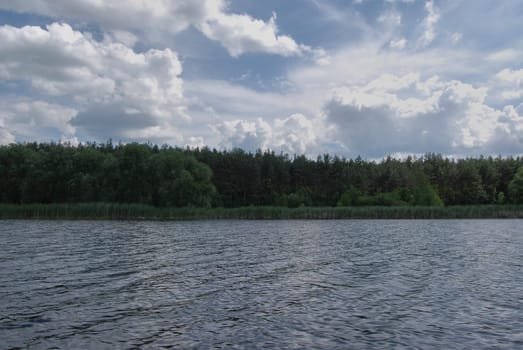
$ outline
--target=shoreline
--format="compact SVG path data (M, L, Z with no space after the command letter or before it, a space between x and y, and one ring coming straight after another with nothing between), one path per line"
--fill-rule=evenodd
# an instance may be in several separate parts
M487 205L465 206L435 207L409 207L405 206L393 207L302 207L298 208L276 207L262 207L216 208L159 208L147 205L135 204L101 203L69 204L0 204L0 220L24 219L31 220L37 219L42 220L135 220L168 221L207 220L298 220L306 219L313 220L352 219L518 219L523 218L523 205Z

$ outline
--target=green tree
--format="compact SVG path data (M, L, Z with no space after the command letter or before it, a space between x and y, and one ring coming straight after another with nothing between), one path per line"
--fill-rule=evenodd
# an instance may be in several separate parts
M514 176L508 187L509 194L509 198L512 203L519 204L523 204L523 166L521 166L518 170L517 172Z
M443 206L443 202L436 191L430 183L428 177L419 169L413 170L413 175L414 179L413 182L414 185L411 191L412 195L411 204L417 206Z
M211 181L212 174L210 168L199 162L193 157L185 155L180 152L173 149L167 149L152 156L149 162L154 186L153 185L152 201L154 205L161 206L169 206L184 207L188 206L203 207L210 207L215 193L215 188Z
M344 191L337 203L337 206L353 206L357 205L360 194L359 190L352 185L350 185L348 189Z
M457 163L457 177L454 184L455 186L454 190L456 194L455 197L456 204L463 205L484 204L487 200L487 194L484 189L481 177L475 164L469 160L462 160Z

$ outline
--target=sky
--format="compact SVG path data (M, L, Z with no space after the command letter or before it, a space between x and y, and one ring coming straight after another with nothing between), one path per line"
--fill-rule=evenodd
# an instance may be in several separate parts
M0 5L0 143L66 141L75 144L88 141L139 142L196 147L260 149L313 156L325 153L374 159L390 155L399 157L434 152L448 156L523 155L523 1L516 0L111 0L1 0Z

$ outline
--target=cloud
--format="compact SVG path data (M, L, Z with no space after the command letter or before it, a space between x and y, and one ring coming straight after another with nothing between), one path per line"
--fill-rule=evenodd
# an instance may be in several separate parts
M123 44L114 42L108 38L100 42L95 40L89 35L74 30L67 24L54 23L44 29L30 26L19 28L8 26L0 26L0 79L29 82L35 91L43 95L60 98L67 98L80 112L72 123L84 128L86 136L98 138L100 134L89 133L88 131L97 129L123 136L127 133L138 138L143 126L160 127L164 130L173 130L173 125L188 118L185 113L185 102L183 94L182 66L176 53L169 49L159 50L152 49L139 54ZM143 137L148 137L150 133L144 130Z
M301 114L293 114L286 118L282 119L275 119L271 125L263 119L259 118L253 121L239 120L226 121L219 125L216 130L220 135L222 139L221 146L226 148L239 147L247 150L266 149L274 149L281 150L290 154L309 154L314 150L319 138L317 121L312 120Z
M3 0L0 5L2 9L25 13L38 14L50 17L85 22L97 23L109 30L122 29L132 30L149 29L154 28L171 33L175 33L185 30L188 26L203 21L208 13L218 12L223 5L222 0L185 0L169 1L159 0L153 1L131 0L124 1L114 0L95 1L91 0L28 0L24 1L12 0Z
M514 49L512 48L507 48L509 49L505 49L491 53L486 57L487 60L495 62L506 62L517 61L523 57L523 51Z
M274 14L268 22L255 19L247 15L242 15L217 13L213 16L208 18L197 26L208 38L218 41L226 47L231 56L236 57L248 52L263 52L282 55L283 56L292 56L301 55L304 48L297 44L291 37L284 35L278 35L278 29L276 23L276 15Z
M521 39L516 35L520 16L514 16L519 5L506 5L478 16L466 2L451 3L424 0L412 5L399 4L402 0L355 6L324 0L313 0L292 18L271 16L264 19L232 10L234 3L223 0L127 1L5 0L0 2L0 8L50 17L42 21L66 21L44 27L32 26L22 27L0 26L0 88L10 95L0 98L0 142L36 138L58 138L72 140L103 140L109 138L196 146L204 144L228 147L265 148L310 154L328 152L377 157L392 153L398 154L421 153L425 151L467 155L476 152L521 152L521 123L523 90L519 47ZM296 32L328 45L329 50L308 46L281 32L277 23L296 26ZM249 53L262 53L303 58L284 62L278 58L260 61L260 57ZM219 76L240 76L249 71L256 79L222 81L212 79ZM218 42L230 55L214 57L215 47L207 39ZM208 44L212 48L203 60L195 46ZM96 28L96 35L79 31L74 28ZM13 20L32 21L33 16L14 16ZM480 2L475 5L485 10L489 4ZM265 4L255 8L271 11ZM39 112L43 117L28 117ZM275 80L286 85L276 87ZM501 26L498 18L506 18ZM306 15L318 15L311 20Z
M0 145L4 145L14 143L16 139L14 135L9 132L4 126L0 126Z
M351 155L361 155L377 157L393 153L402 153L439 152L445 154L476 154L488 152L505 151L509 147L495 140L501 135L513 141L510 149L514 151L516 143L521 149L521 138L522 118L514 112L514 108L506 107L503 111L492 108L485 104L487 89L474 87L456 80L444 81L436 77L423 80L418 75L410 74L403 76L395 76L385 75L367 84L333 89L332 98L324 105L328 123L332 123L337 131L332 136L340 141Z
M425 3L425 8L427 15L423 21L423 27L424 31L420 39L421 46L428 46L433 42L436 37L436 32L435 27L440 19L440 14L438 10L435 6L433 0L430 0Z
M0 100L0 143L10 143L15 141L15 139L31 140L46 140L70 137L75 134L75 129L71 122L72 118L76 115L77 111L75 109L42 101L18 98L14 99L9 98ZM51 134L48 139L42 134L43 129L48 129Z
M402 49L406 47L407 41L405 38L400 38L402 39L392 40L390 41L389 46L390 48L395 49Z
M268 22L253 18L246 14L232 14L227 12L227 3L223 0L187 0L167 1L161 0L153 1L131 0L127 1L111 0L100 1L84 0L71 1L67 0L29 0L25 1L11 0L5 0L0 3L0 8L25 13L36 13L54 18L93 22L101 25L107 31L112 33L124 43L128 45L136 42L134 35L128 31L155 33L160 32L171 34L175 34L185 30L190 26L195 27L210 39L220 42L228 51L234 57L250 52L257 52L289 56L296 56L301 55L311 48L299 44L289 36L279 34L275 14Z
M494 83L497 88L498 94L501 100L517 100L523 98L523 69L518 70L514 70L506 68L497 73L494 78Z
M512 105L505 106L499 118L492 137L485 146L485 149L491 150L491 153L496 152L499 154L520 154L523 147L523 104L518 105L520 106L515 107Z
M482 66L472 64L476 56L464 50L455 49L451 50L442 49L413 52L409 50L390 50L387 46L384 49L382 41L370 41L357 46L344 48L332 54L328 66L320 67L313 65L302 65L294 67L288 72L288 78L296 88L307 90L317 90L318 94L327 89L352 84L359 84L371 81L384 74L392 74L400 76L419 71L427 75L438 75L451 76L457 74L476 74L478 70L484 70Z
M7 124L6 126L6 121L8 121L6 117L6 112L5 110L1 112L0 113L0 145L10 144L15 142L16 138L8 128Z
M456 44L461 41L463 37L462 33L456 32L455 32L451 34L450 39L453 44Z
M300 105L296 103L296 97L291 94L285 94L269 91L257 91L238 84L225 81L215 80L195 80L186 82L186 88L187 94L191 96L191 114L194 119L194 108L201 110L207 115L213 115L217 118L240 119L262 117L272 119L284 115L292 114L297 111L304 114L310 113L315 110L310 108L310 100Z

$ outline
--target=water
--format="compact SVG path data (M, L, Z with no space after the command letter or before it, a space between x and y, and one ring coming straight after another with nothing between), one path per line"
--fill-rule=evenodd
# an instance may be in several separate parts
M523 221L235 221L166 223L160 222L102 222L0 221L0 348L76 348L89 349L144 348L338 348L373 349L396 348L448 349L455 348L523 348Z

